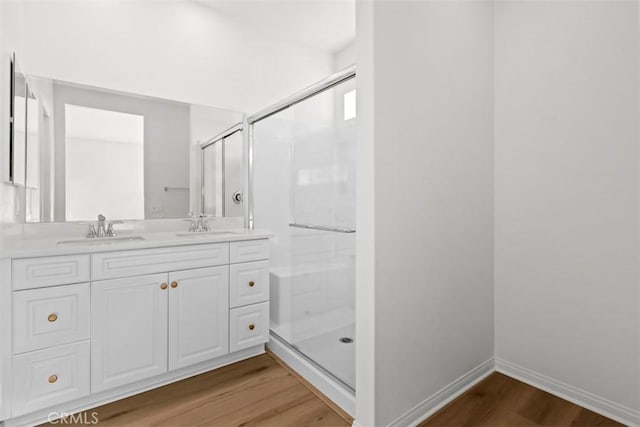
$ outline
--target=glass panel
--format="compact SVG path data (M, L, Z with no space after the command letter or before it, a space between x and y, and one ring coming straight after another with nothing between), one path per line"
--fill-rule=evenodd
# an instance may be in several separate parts
M203 160L203 177L204 213L209 216L233 216L238 217L244 215L242 204L242 195L243 177L242 173L243 141L242 132L237 132L208 146L202 150Z
M225 154L224 158L225 164L225 216L243 216L242 195L243 176L242 173L243 137L242 132L238 132L224 139L225 149Z
M221 140L209 146L202 150L203 160L203 181L204 203L204 213L209 216L223 216L222 207L222 187L223 183L222 174L222 149L223 141Z
M271 328L278 336L351 388L355 390L355 346L353 342L355 330L355 234L329 230L355 230L355 119L345 119L345 93L355 90L355 78L254 124L254 211L255 227L272 230L277 237L271 242ZM311 228L296 228L294 224Z

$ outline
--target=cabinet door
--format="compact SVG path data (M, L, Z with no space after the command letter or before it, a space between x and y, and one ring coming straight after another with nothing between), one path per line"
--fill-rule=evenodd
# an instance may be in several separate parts
M91 373L93 393L130 383L167 372L167 347L168 297L167 274L151 275L97 282L92 283L91 308L91 328L92 332L91 347Z
M181 271L169 273L169 277L171 284L169 295L169 369L173 370L228 354L228 350L229 266L216 267Z

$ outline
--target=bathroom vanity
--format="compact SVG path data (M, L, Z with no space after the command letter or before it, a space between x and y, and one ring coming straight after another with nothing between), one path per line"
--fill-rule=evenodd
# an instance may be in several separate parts
M38 423L61 414L80 411L179 380L263 353L269 334L269 267L268 234L245 229L231 232L191 233L160 232L131 238L28 241L2 248L0 266L0 418L7 426Z

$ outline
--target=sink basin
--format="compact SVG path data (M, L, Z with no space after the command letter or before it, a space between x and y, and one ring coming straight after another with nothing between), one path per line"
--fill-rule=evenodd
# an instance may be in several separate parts
M225 230L210 230L212 231L196 232L180 232L176 233L177 236L182 237L188 237L195 238L202 237L202 238L206 237L227 236L236 235L241 233L233 231Z
M125 236L123 237L116 237L94 238L88 238L75 240L61 241L56 244L59 246L86 246L107 245L111 245L121 243L125 243L135 241L142 241L146 239L141 236Z

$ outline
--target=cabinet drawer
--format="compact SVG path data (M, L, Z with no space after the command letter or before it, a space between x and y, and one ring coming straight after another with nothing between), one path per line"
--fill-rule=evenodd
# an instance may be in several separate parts
M267 342L269 337L269 302L256 304L230 310L230 352L234 352L260 344Z
M14 354L30 351L90 338L90 288L88 283L20 291L13 292L13 308Z
M97 280L134 276L196 268L208 267L228 264L229 258L229 243L215 243L173 247L101 253L91 255L92 279Z
M238 307L256 303L268 301L269 297L269 266L268 261L258 261L249 263L235 264L230 265L230 308Z
M13 357L14 386L13 401L13 417L56 405L60 403L90 395L90 345L88 341L84 341L23 354Z
M90 259L89 255L72 255L70 256L64 256L18 259L13 261L12 266L12 277L13 289L26 289L76 283L85 282L90 280Z
M269 244L268 239L262 239L258 240L254 240L233 242L230 243L230 263L240 263L252 261L265 260L269 258Z

